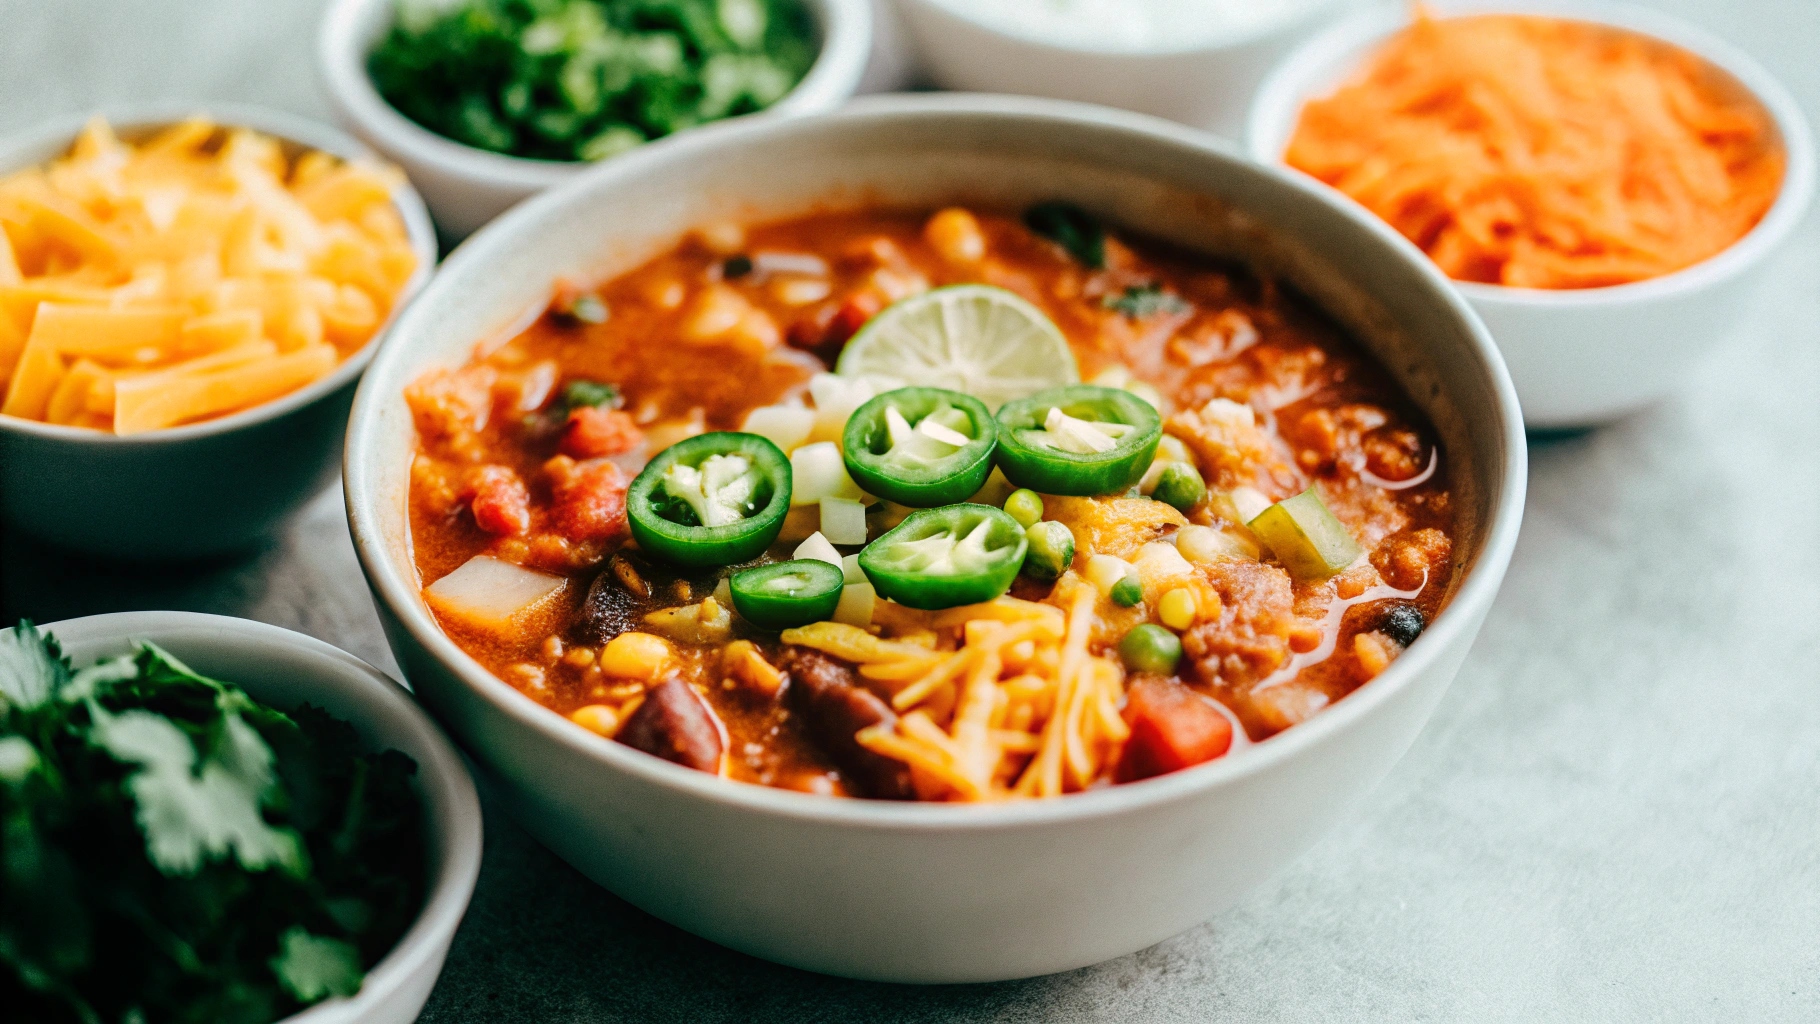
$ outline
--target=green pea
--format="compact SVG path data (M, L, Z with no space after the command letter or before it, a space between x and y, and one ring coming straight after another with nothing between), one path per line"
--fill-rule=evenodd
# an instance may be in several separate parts
M1175 634L1160 625L1147 623L1135 627L1126 634L1119 644L1120 656L1130 670L1161 675L1173 675L1182 654L1182 644Z
M1170 505L1183 512L1189 511L1203 499L1206 490L1204 480L1193 465L1180 462L1170 464L1163 470L1151 495L1154 499Z
M1044 510L1044 504L1040 496L1032 490L1026 488L1017 490L1009 495L1003 505L1004 511L1021 525L1027 528L1031 527L1041 521Z
M1128 575L1117 582L1110 590L1109 595L1113 602L1123 607L1132 607L1142 602L1143 598L1143 590L1139 578L1134 574Z
M1024 572L1032 578L1042 582L1049 582L1058 578L1072 564L1075 552L1075 539L1069 528L1060 522L1036 522L1026 529L1028 548L1023 568Z

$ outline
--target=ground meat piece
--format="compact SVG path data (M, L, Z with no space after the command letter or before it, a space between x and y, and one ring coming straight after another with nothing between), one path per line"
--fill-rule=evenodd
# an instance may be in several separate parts
M784 649L779 666L790 678L787 694L791 709L802 718L811 736L854 785L860 795L883 799L912 799L915 795L908 769L903 763L868 750L854 738L860 730L882 723L890 727L897 717L887 703L861 685L851 665L808 647L791 646Z
M1371 562L1388 582L1399 589L1408 590L1422 585L1424 581L1441 582L1451 555L1451 540L1440 529L1424 528L1389 536L1372 551Z
M623 411L586 406L570 411L559 447L562 453L580 460L614 456L633 450L643 443L644 436L631 415Z
M673 679L650 690L615 736L618 741L636 749L696 770L717 773L724 748L723 731L708 703L685 682Z
M1228 559L1204 566L1210 584L1221 596L1220 618L1198 624L1183 634L1183 647L1190 661L1189 675L1205 683L1230 687L1245 687L1262 679L1281 666L1290 655L1290 638L1297 624L1293 611L1293 590L1289 576L1282 568L1242 559Z
M626 534L626 492L629 484L620 468L603 458L578 462L566 456L556 456L544 464L552 486L552 513L555 527L571 541L612 540Z
M1284 452L1258 423L1252 407L1217 397L1200 408L1184 410L1170 417L1164 426L1167 432L1183 441L1192 452L1209 485L1226 490L1241 486L1253 487L1276 499L1299 491L1300 477Z
M476 471L471 481L474 492L471 507L475 522L481 529L496 535L515 536L524 533L530 525L529 493L523 481L516 472L506 466L488 465Z
M484 449L479 435L490 419L493 403L493 388L498 376L495 368L483 364L452 371L444 369L428 372L404 390L419 435L429 449L477 460Z
M1230 748L1233 737L1232 723L1208 699L1179 683L1160 677L1140 677L1130 686L1123 715L1132 732L1122 752L1116 778L1122 782L1153 777L1196 765L1223 756Z

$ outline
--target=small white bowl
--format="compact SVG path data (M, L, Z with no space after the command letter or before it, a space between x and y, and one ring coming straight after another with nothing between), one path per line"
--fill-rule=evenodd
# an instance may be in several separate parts
M662 920L754 955L811 970L877 980L935 982L1000 980L1077 968L1146 947L1220 912L1303 850L1401 757L1451 680L1491 604L1515 542L1526 481L1525 441L1509 380L1484 328L1435 267L1385 224L1304 179L1248 160L1203 132L1118 110L1014 97L917 94L864 98L831 115L725 124L650 145L526 203L466 241L399 326L362 385L350 423L345 486L352 535L391 646L420 698L500 781L506 801L530 832L587 875ZM854 202L927 210L958 201L1011 211L1045 200L1072 200L1117 225L1191 249L1245 259L1280 273L1353 332L1437 427L1462 527L1454 549L1462 571L1445 612L1383 675L1312 719L1230 757L1164 777L1050 800L984 807L830 798L739 783L683 768L582 730L492 675L441 630L425 604L411 548L408 487L416 438L403 390L424 371L465 363L476 344L545 305L556 280L597 280L640 265L704 222L773 219Z
M1454 282L1489 327L1502 352L1520 397L1527 426L1538 429L1583 427L1615 420L1670 393L1742 323L1763 279L1762 263L1782 245L1807 211L1815 186L1815 151L1807 122L1798 104L1764 68L1739 50L1677 19L1650 10L1586 0L1432 0L1424 6L1438 16L1502 13L1543 15L1610 26L1679 47L1729 76L1743 93L1752 96L1770 116L1786 155L1785 177L1779 197L1752 231L1723 251L1684 270L1640 282L1594 289L1554 290L1516 288L1473 282ZM1409 10L1401 6L1364 12L1340 22L1289 54L1261 86L1248 117L1247 145L1254 158L1279 166L1306 101L1329 93L1355 72L1375 49L1410 22Z
M333 480L355 385L392 322L433 273L437 257L436 236L422 201L409 183L401 182L391 194L419 265L394 302L390 318L365 345L326 376L284 396L226 417L127 436L0 415L0 521L34 537L95 555L142 560L170 560L213 556L249 548L273 533L293 513ZM294 115L250 106L209 102L101 111L119 135L129 139L199 113L223 125L250 128L300 148L318 150L343 158L372 157L371 152L341 132ZM0 175L62 157L89 117L84 114L0 143Z
M942 88L965 91L1020 94L1102 104L1164 117L1237 138L1243 126L1246 106L1257 83L1290 46L1318 23L1357 0L1307 0L1304 8L1250 29L1199 38L1188 36L1164 45L1141 48L1091 45L1006 30L969 12L966 0L895 0L925 68Z
M522 199L585 172L592 164L519 158L478 149L447 138L413 122L390 105L376 90L365 66L369 53L393 22L398 0L336 0L323 18L317 46L318 71L338 120L351 132L404 168L423 194L442 234L458 241ZM865 71L872 44L872 12L868 0L803 0L816 20L822 39L818 59L791 92L758 116L807 114L834 109L853 95Z
M436 981L476 883L482 852L482 818L475 788L457 751L402 687L366 663L319 640L274 626L242 619L188 612L154 611L97 615L45 625L77 667L131 651L133 640L153 641L203 674L241 685L253 697L282 710L308 703L350 723L371 749L398 749L419 765L415 785L424 806L424 834L428 856L424 907L396 947L371 969L355 997L325 1001L285 1019L281 1024L408 1024L416 1018Z

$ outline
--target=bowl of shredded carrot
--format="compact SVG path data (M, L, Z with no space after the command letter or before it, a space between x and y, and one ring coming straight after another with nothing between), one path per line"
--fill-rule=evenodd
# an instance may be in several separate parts
M1596 3L1467 1L1368 12L1335 25L1287 57L1259 90L1248 121L1248 143L1257 158L1288 165L1346 194L1400 232L1457 283L1499 341L1532 428L1578 427L1610 421L1666 395L1741 322L1765 261L1802 217L1815 185L1810 134L1797 104L1754 60L1693 27L1652 11Z

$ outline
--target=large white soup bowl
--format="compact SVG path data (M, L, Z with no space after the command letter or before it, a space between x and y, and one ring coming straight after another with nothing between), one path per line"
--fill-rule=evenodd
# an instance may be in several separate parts
M352 532L395 652L421 699L500 781L524 826L573 865L636 905L693 933L770 960L844 976L914 982L987 981L1073 969L1143 948L1217 914L1299 853L1396 763L1451 680L1491 603L1514 544L1525 487L1525 446L1514 393L1484 328L1419 252L1374 219L1293 175L1253 164L1204 134L1138 115L1042 100L948 95L871 99L824 117L727 125L650 146L526 204L466 242L400 324L363 382L351 423L345 478ZM402 390L425 370L463 363L478 340L505 331L547 301L553 281L595 279L633 268L703 221L769 218L852 203L931 208L953 201L1013 210L1052 198L1075 201L1116 225L1207 252L1238 256L1280 273L1360 336L1438 427L1461 522L1450 606L1384 675L1305 724L1209 765L1149 781L1041 802L987 806L914 805L821 797L730 782L671 764L583 731L495 678L444 635L423 603L411 553L406 494L415 438Z

